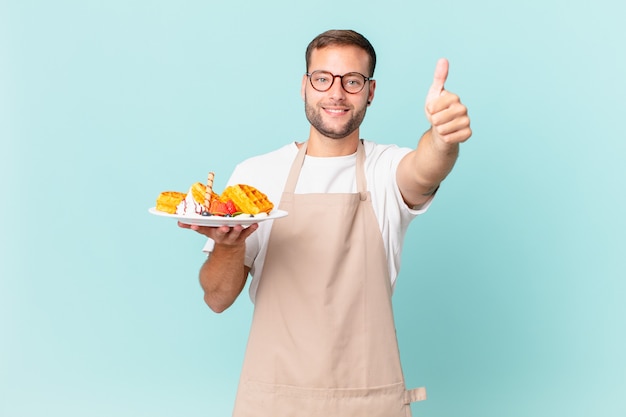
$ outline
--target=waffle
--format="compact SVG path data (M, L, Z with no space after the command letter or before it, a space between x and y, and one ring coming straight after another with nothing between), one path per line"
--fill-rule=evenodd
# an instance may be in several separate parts
M186 195L185 193L174 191L166 191L160 193L156 201L156 210L166 212L171 214L175 213L178 205L181 201L185 199Z
M205 185L200 182L195 182L190 188L189 192L193 197L196 203L203 205L205 201L205 195L206 189Z
M249 214L269 213L274 207L273 203L268 200L267 196L252 186L243 184L237 184L226 188L222 193L220 199L224 201L232 200L235 205L241 212Z

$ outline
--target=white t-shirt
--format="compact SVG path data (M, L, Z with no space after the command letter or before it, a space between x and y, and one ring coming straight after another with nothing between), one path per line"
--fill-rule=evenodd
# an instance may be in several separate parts
M379 224L388 261L389 273L393 289L399 271L403 241L409 224L416 216L425 212L431 203L432 198L418 210L409 208L404 201L398 188L395 175L399 162L412 149L399 147L395 145L383 145L364 140L366 181L371 195L374 212ZM227 184L247 184L255 187L267 195L277 208L279 204L289 171L299 149L295 143L291 143L272 152L250 158L237 165ZM295 194L320 193L356 193L356 153L351 155L338 157L316 157L306 156L295 190ZM259 228L246 239L246 251L244 263L251 268L252 281L250 285L250 298L254 302L256 291L262 272L272 221L259 222ZM202 251L210 253L215 243L209 238Z

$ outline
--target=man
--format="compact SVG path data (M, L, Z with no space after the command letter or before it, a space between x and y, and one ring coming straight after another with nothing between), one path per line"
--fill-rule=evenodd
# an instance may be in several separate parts
M210 238L205 249L211 253L199 272L206 303L216 312L224 311L236 300L251 273L250 296L256 305L234 411L236 417L319 416L397 417L410 415L410 403L425 398L424 389L406 390L400 362L390 299L398 270L403 238L410 221L426 210L437 188L454 166L460 144L472 135L467 110L456 95L444 90L449 64L444 58L437 63L433 82L426 99L425 112L431 126L413 150L392 145L380 145L360 139L359 127L374 97L376 82L373 77L377 57L369 41L355 31L328 31L313 39L306 52L307 73L302 78L301 92L310 126L308 141L290 144L268 154L248 159L236 168L228 183L247 183L260 189L288 213L287 217L247 227L205 227L182 225Z

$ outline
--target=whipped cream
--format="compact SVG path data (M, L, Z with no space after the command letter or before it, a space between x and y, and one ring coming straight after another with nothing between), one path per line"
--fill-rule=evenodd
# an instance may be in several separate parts
M176 214L183 215L187 215L194 214L201 215L205 209L203 205L195 201L192 194L191 189L190 189L187 194L184 200L179 203L176 210Z

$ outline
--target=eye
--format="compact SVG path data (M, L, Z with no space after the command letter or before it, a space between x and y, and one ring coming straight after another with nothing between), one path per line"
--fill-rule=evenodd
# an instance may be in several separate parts
M357 75L349 75L344 78L344 82L346 86L357 87L362 85L364 81L363 78Z
M323 85L329 83L330 83L331 77L329 74L322 72L320 73L314 73L313 76L312 81L315 83L319 85Z

